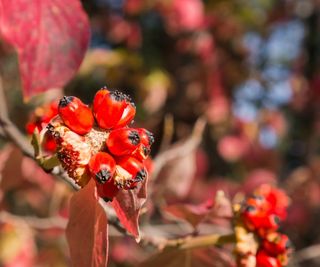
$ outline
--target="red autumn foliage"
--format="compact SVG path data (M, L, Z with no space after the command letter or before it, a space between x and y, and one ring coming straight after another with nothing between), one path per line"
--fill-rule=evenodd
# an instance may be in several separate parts
M76 72L83 58L89 42L89 25L87 15L82 9L80 1L76 0L70 0L67 5L65 1L57 0L46 0L42 1L37 4L24 0L13 1L7 0L0 0L0 32L2 37L11 45L16 49L19 57L19 63L24 96L27 99L39 93L44 92L50 89L63 87L73 76Z

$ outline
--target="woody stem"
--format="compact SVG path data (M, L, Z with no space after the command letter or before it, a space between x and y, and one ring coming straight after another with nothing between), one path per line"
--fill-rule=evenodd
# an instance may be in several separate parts
M235 236L232 232L232 234L224 235L215 234L202 236L192 237L188 236L188 237L170 240L166 241L165 245L164 243L164 248L175 248L173 247L180 249L190 249L204 247L213 246L217 246L229 243L234 243L235 241Z

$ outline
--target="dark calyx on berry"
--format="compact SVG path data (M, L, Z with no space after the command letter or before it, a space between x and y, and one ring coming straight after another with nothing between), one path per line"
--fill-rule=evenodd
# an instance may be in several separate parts
M143 153L146 157L147 156L150 154L151 150L151 149L145 146L142 147Z
M274 221L276 225L280 225L281 221L279 217L278 216L274 216Z
M108 181L110 180L111 176L112 176L110 171L108 170L103 170L99 171L96 175L96 179L99 183L103 184Z
M130 141L133 145L138 145L140 143L140 139L139 134L137 131L131 131L128 136L128 137Z
M51 135L56 142L62 141L61 137L59 133L60 132L56 132L54 127L50 122L46 127L48 131L48 134Z
M61 98L59 102L59 106L61 107L65 107L66 106L71 102L73 101L74 97L72 96L65 96Z
M122 93L117 90L113 91L110 92L110 97L115 100L119 102L126 100L129 98L128 96Z
M112 200L112 198L105 197L101 198L106 202L111 202Z
M146 130L146 133L148 137L149 145L151 146L154 142L155 140L153 134L149 131Z
M255 210L257 209L253 206L250 205L246 206L245 211L245 212L249 212L249 213L257 211Z
M147 175L147 173L145 169L140 170L138 173L137 173L135 178L134 181L136 182L140 182L146 179Z

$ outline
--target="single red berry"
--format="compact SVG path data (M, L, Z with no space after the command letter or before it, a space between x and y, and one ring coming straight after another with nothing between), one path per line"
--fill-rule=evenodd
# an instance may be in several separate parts
M28 122L25 127L28 134L31 135L33 134L36 128L38 128L39 131L39 126L34 122Z
M276 215L282 220L284 220L285 219L287 215L287 211L286 210L290 202L290 200L286 193L282 190L277 188L275 188L268 184L263 184L257 189L255 193L265 198L267 203L268 203L270 212L271 212Z
M252 204L250 205L245 205L245 206L242 212L242 216L244 223L247 227L248 229L252 230L252 231L256 229L259 224L260 219L261 215L261 212L258 207Z
M113 178L112 178L107 182L103 184L99 183L96 183L97 191L98 195L102 198L107 202L112 200L117 194L119 192L119 188L115 185Z
M46 133L44 138L43 145L44 149L49 152L55 152L57 148L57 145L53 136L47 132Z
M136 187L138 183L146 179L147 175L147 173L146 169L143 164L140 161L133 157L127 156L129 157L123 157L118 159L117 161L117 165L121 167L129 173L132 177L129 181L125 181L128 183L123 187L126 189L132 189Z
M115 172L116 163L112 156L107 153L103 152L99 152L92 156L89 162L89 169L94 178L97 182L98 183L103 184L107 182L111 179L112 181L112 178Z
M265 239L264 239L262 243L262 247L271 255L276 256L280 254L286 253L291 247L291 243L287 235L275 232L267 235Z
M106 140L106 144L108 148L111 153L117 156L130 155L133 151L137 149L140 143L140 139L138 131L134 129L130 128L119 128L121 129L116 129L110 132L110 134Z
M136 130L138 131L141 141L141 143L145 145L146 146L151 147L151 146L154 142L154 138L153 134L149 131L143 128L137 128Z
M154 142L154 138L152 133L149 131L143 128L137 128L136 130L138 131L140 139L140 144L138 148L132 155L141 161L144 161L149 155L151 151L151 146Z
M264 237L271 232L278 230L279 226L280 220L278 216L273 214L266 214L266 215L261 217L258 221L256 228L257 233L262 237Z
M118 128L123 127L129 124L133 119L136 113L136 108L133 102L130 102L126 100L127 104L126 108L125 108L119 121L116 126Z
M96 119L97 123L101 128L106 129L111 129L115 127L119 122L123 114L125 109L128 105L127 101L128 97L124 94L123 94L118 91L110 91L106 88L101 88L96 94L93 101L93 112Z
M256 256L256 266L259 267L282 267L282 265L280 261L275 257L270 256L267 252L263 250L259 250Z
M59 114L65 125L73 131L78 134L82 135L88 133L92 128L94 120L92 113L89 107L82 102L79 98L72 96L65 96L60 100L58 108Z

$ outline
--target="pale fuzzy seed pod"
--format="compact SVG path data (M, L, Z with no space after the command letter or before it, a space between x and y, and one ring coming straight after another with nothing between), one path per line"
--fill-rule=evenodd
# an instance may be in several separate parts
M47 130L54 138L58 146L57 153L58 158L63 168L68 174L70 178L74 179L77 184L82 187L86 185L89 181L91 177L88 168L88 164L92 155L102 150L105 143L105 141L109 134L107 131L101 131L94 129L84 136L79 135L71 130L63 124L62 120L57 116L50 123L47 128Z
M70 178L74 179L77 184L82 187L87 184L90 179L87 168L87 165L90 159L91 155L91 149L89 145L85 142L85 138L75 133L65 126L63 124L59 117L55 117L47 127L48 131L54 138L58 146L57 151L57 156L63 168L68 174Z

